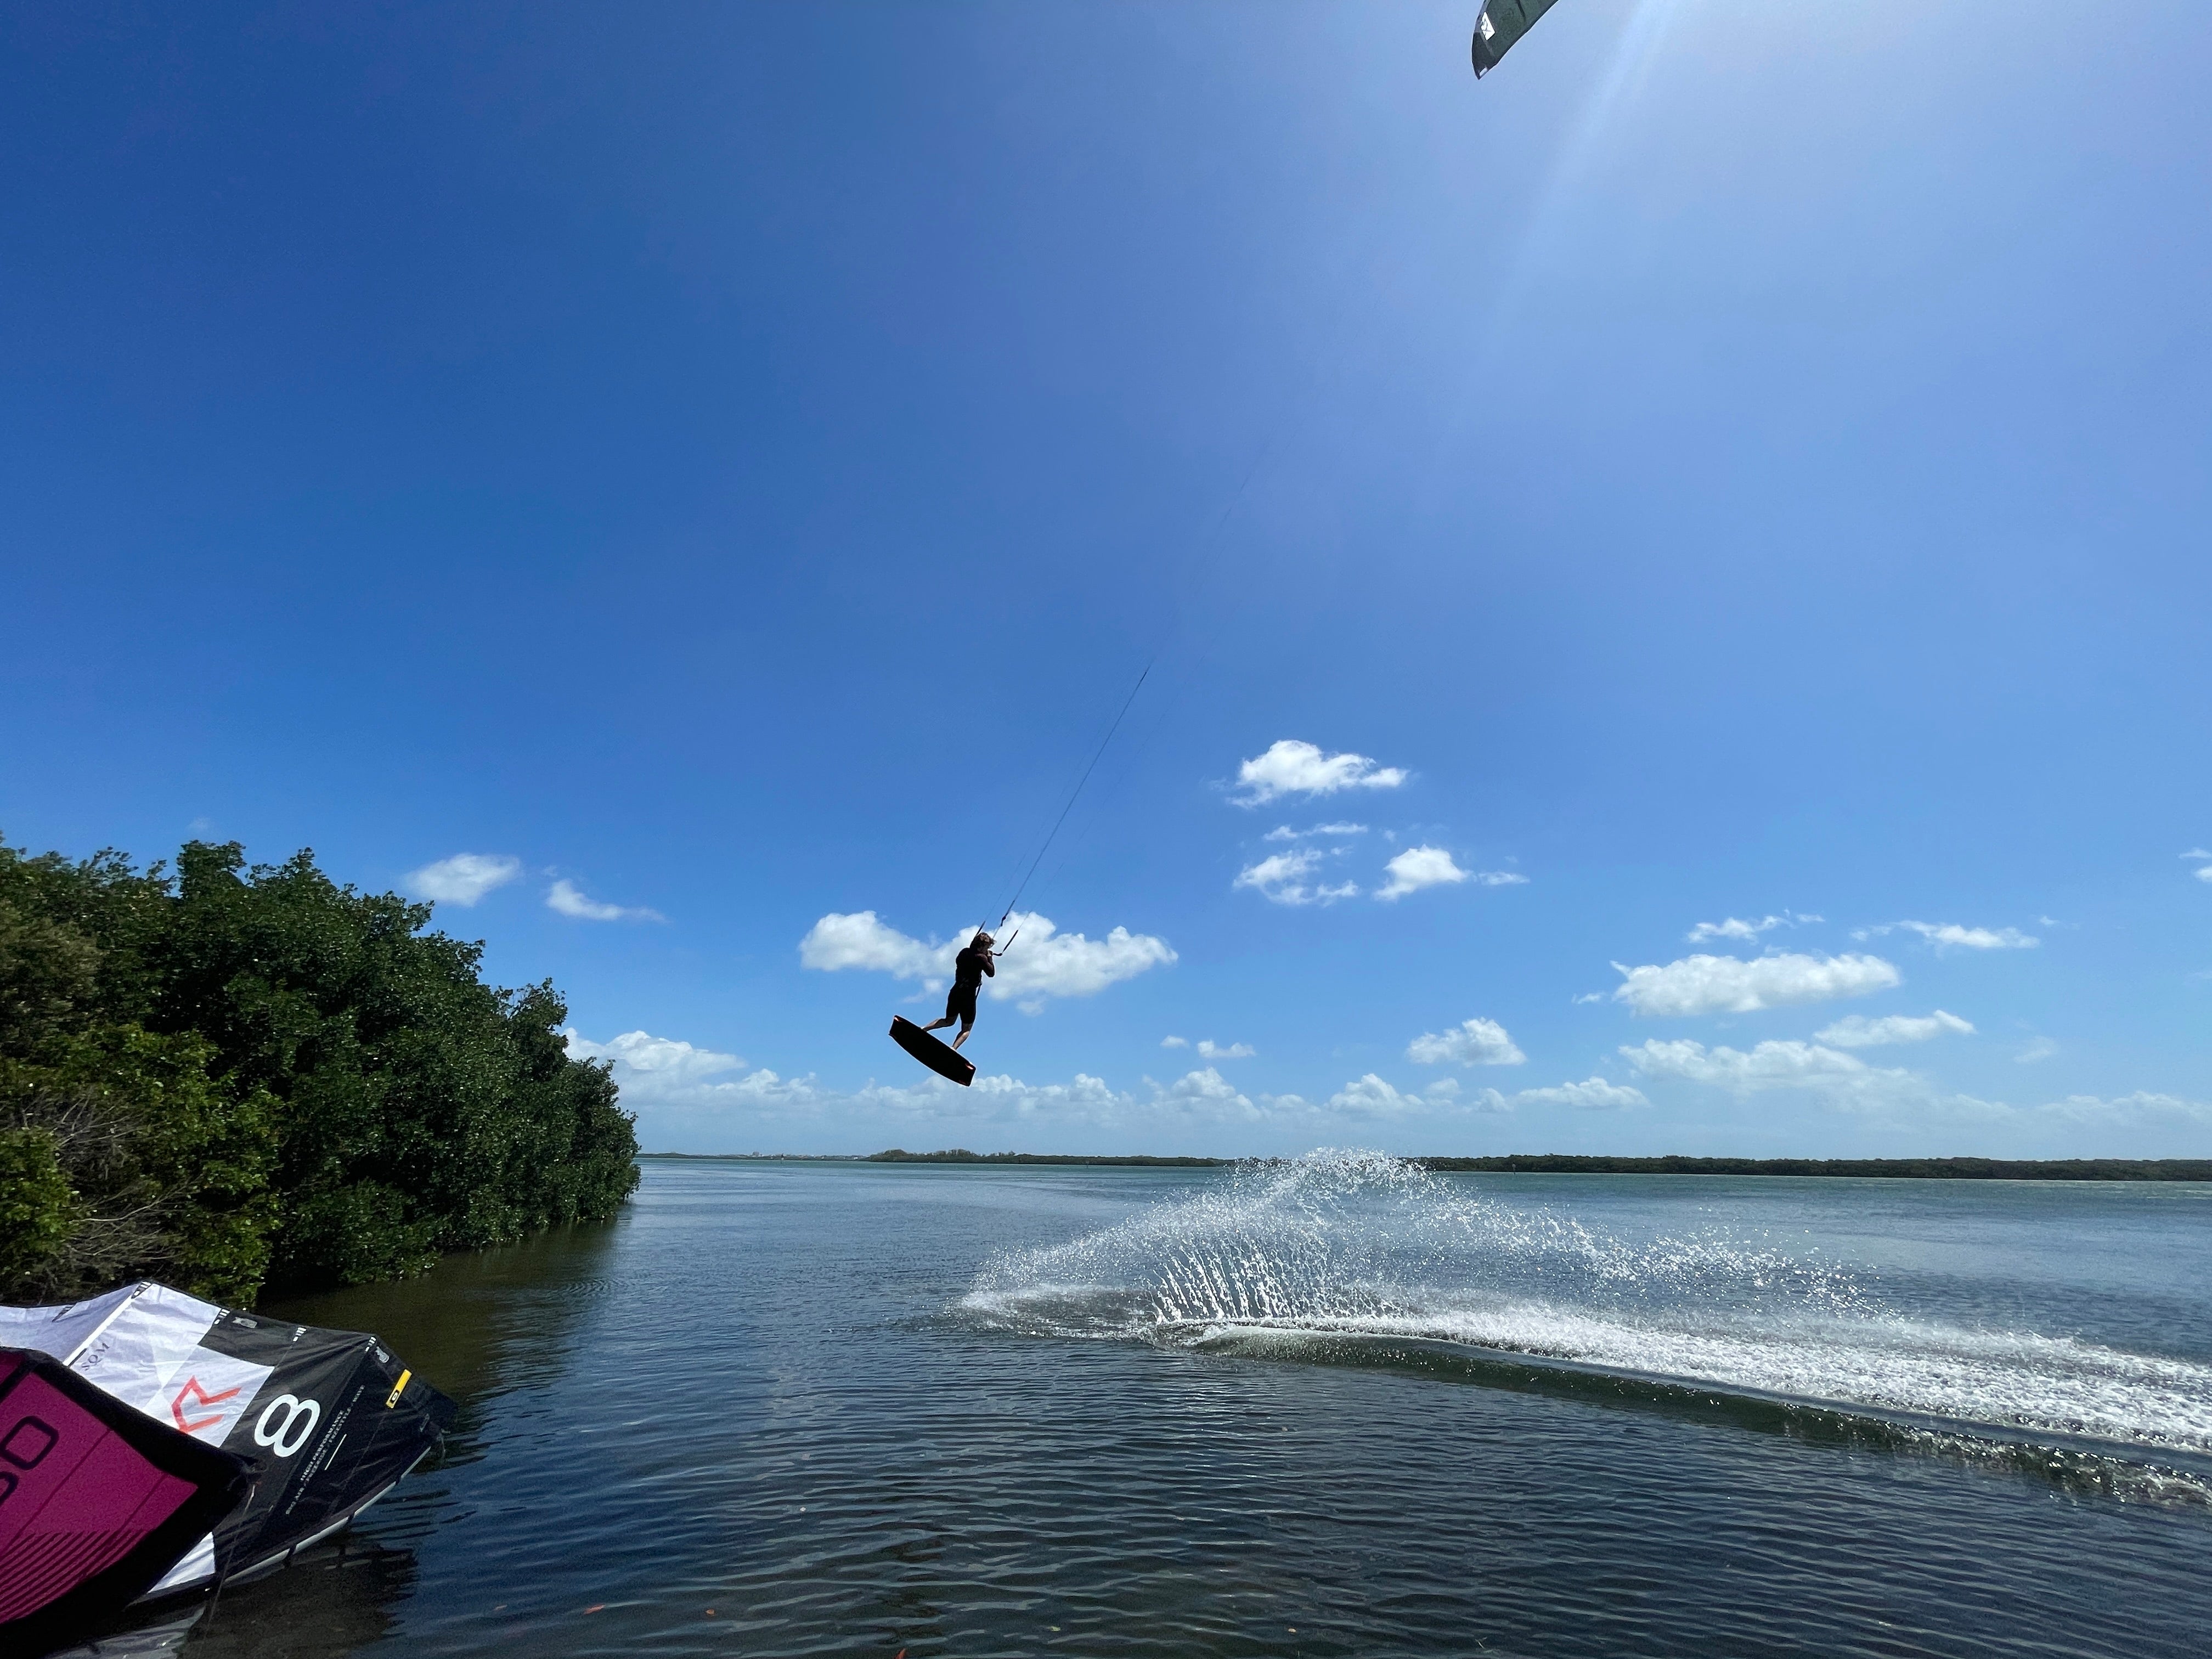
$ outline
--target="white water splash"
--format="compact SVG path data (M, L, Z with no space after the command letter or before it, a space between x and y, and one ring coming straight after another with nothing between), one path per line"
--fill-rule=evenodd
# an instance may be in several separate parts
M2212 1455L2212 1367L2061 1337L1909 1318L1889 1310L1850 1273L1713 1231L1635 1243L1607 1236L1550 1206L1503 1202L1379 1153L1327 1152L1238 1172L1223 1188L1159 1204L1097 1234L1053 1249L1009 1255L989 1263L962 1304L970 1317L1046 1336L1133 1339L1231 1350L1264 1337L1267 1352L1282 1352L1300 1337L1373 1337L1440 1341L1606 1367L1645 1377Z

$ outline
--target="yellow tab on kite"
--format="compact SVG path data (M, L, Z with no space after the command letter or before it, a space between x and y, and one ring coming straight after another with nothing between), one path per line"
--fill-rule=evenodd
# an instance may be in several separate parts
M411 1377L411 1370L404 1369L386 1401L386 1409L396 1406Z

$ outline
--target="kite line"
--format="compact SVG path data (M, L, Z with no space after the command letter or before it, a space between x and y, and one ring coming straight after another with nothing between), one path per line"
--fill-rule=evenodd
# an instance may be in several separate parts
M995 926L1003 927L1043 859L1144 684L1152 664L1149 659L1053 825Z

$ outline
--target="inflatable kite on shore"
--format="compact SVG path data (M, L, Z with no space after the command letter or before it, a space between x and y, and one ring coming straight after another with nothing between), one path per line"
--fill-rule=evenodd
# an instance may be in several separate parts
M143 1282L89 1301L53 1308L0 1309L0 1652L41 1654L111 1626L134 1601L189 1596L276 1570L303 1547L342 1528L395 1484L430 1449L453 1414L453 1403L411 1373L374 1337L231 1312L158 1285Z
M1473 69L1478 79L1489 71L1553 3L1555 0L1488 0L1478 19L1472 42Z

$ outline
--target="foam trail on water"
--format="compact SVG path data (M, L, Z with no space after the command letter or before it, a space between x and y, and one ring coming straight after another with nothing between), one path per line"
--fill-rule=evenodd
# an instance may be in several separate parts
M1158 1204L1100 1232L1056 1248L1007 1255L988 1263L961 1304L970 1318L1040 1334L1225 1347L1267 1334L1272 1352L1296 1337L1408 1339L1462 1344L1742 1391L2196 1454L2212 1454L2212 1365L2130 1352L2069 1337L1949 1323L1894 1312L1847 1270L1804 1260L1716 1230L1632 1242L1610 1236L1548 1206L1506 1203L1379 1153L1327 1152L1239 1171L1220 1188Z

